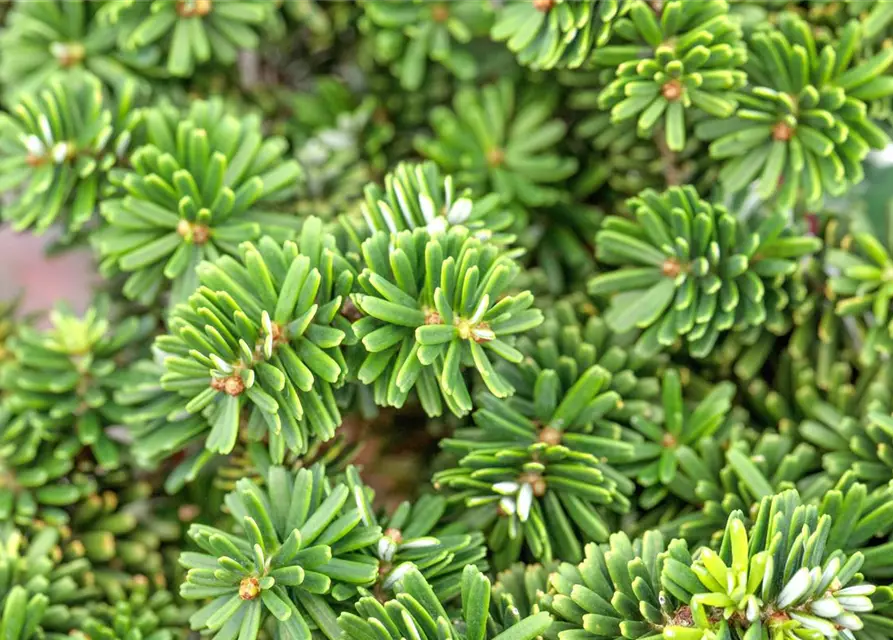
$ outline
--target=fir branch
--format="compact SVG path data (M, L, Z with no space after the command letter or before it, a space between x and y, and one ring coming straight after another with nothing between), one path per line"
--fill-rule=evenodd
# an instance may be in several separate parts
M39 3L28 2L16 3L7 17L0 39L0 77L7 102L14 102L24 94L36 92L56 82L83 75L90 81L97 80L118 92L131 83L146 89L159 55L157 50L124 51L115 46L120 34L120 27L106 18L120 3L98 3L87 0L48 0Z
M725 189L732 193L741 191L758 178L758 194L765 199L774 198L780 207L790 208L798 201L812 207L820 203L826 195L840 195L851 185L860 183L864 176L861 164L871 148L881 148L890 142L887 134L867 118L865 101L889 95L893 89L880 75L893 63L893 51L888 49L863 62L855 55L862 29L858 21L849 23L835 44L817 45L808 23L792 14L785 14L779 18L778 29L768 32L758 31L750 39L751 54L745 68L749 84L736 96L740 107L733 118L715 119L697 126L697 136L711 141L710 152L712 157L723 162L720 178Z
M523 357L510 343L513 336L535 327L543 320L540 312L532 307L532 294L505 295L519 267L495 245L477 240L466 227L456 226L444 233L432 234L423 228L391 235L378 231L361 246L366 267L358 278L359 291L350 297L362 316L352 327L368 353L356 374L362 383L374 385L378 403L401 407L414 387L428 415L440 415L444 404L456 415L464 415L473 408L463 370L474 366L491 392L503 398L514 390L494 368L493 363L501 359L517 362Z
M665 625L675 618L685 620L684 607L687 599L661 585L662 577L675 564L685 566L692 563L692 557L685 543L675 539L667 545L659 533L651 531L633 542L623 533L613 534L607 544L599 545L592 543L585 548L585 558L578 566L563 562L549 578L550 590L542 597L542 607L557 616L552 630L561 636L586 638L623 637L632 639L658 637Z
M184 408L191 413L205 412L212 428L205 445L209 450L227 454L235 446L243 417L255 440L267 433L280 457L288 450L303 453L315 438L330 439L340 419L332 388L345 380L347 366L339 346L353 335L347 319L339 314L353 281L353 272L338 251L331 236L323 237L319 219L306 219L298 243L287 241L281 245L266 235L256 244L242 243L238 260L230 255L198 266L199 288L186 303L175 308L170 321L171 334L159 338L155 345L166 354L162 386L189 399ZM259 289L250 283L264 283Z
M430 121L436 137L423 136L416 139L416 148L426 157L434 161L445 171L455 176L459 185L472 187L477 193L499 192L506 202L516 202L528 206L542 206L556 203L565 196L555 184L567 179L577 171L577 159L561 155L555 148L566 132L566 125L553 116L558 94L522 92L510 80L504 79L481 89L462 88L455 95L452 110L442 107L432 109Z
M602 392L611 376L597 365L584 372L572 386L563 390L555 371L544 371L537 382L532 417L514 410L507 401L484 395L474 416L476 428L458 430L454 437L442 440L442 447L459 458L458 466L434 474L435 486L449 491L453 501L464 506L472 518L480 517L490 531L488 541L498 568L504 568L518 559L524 547L537 561L546 562L556 559L579 561L585 540L605 540L612 526L614 514L628 511L632 483L610 465L632 458L633 449L630 443L613 441L611 428L595 429L593 423L619 402L616 392Z
M471 531L460 523L444 524L447 502L442 496L426 494L417 499L414 503L402 502L391 515L377 514L372 505L374 491L364 485L356 468L352 466L347 469L347 481L365 525L377 524L384 533L374 552L379 562L379 576L374 589L379 595L391 592L407 572L418 569L441 601L445 603L457 597L460 592L460 575L467 566L474 566L483 571L487 571L486 550L482 533Z
M633 477L645 489L638 499L644 509L655 509L669 492L681 490L676 487L677 469L682 461L680 450L713 437L723 427L735 393L735 387L730 383L719 383L713 387L707 397L692 408L686 406L680 376L675 369L667 369L662 378L662 424L642 415L635 415L629 420L636 438L631 438L632 453L620 470Z
M205 630L220 638L236 636L254 640L268 619L275 630L290 637L309 638L312 625L330 639L337 634L332 606L356 594L358 587L372 585L378 573L378 561L362 551L382 539L379 527L361 524L361 515L357 508L347 508L350 491L346 485L329 483L322 465L292 473L280 467L271 467L263 488L243 479L225 501L240 529L235 534L203 525L192 525L188 533L202 552L182 552L179 562L189 569L180 594L188 600L213 599L191 617L190 623L193 630Z
M490 614L492 592L490 581L473 566L467 566L463 572L461 588L462 596L462 608L456 619L452 619L429 585L417 570L408 571L399 585L397 598L382 604L370 597L362 598L356 605L357 614L345 613L338 618L345 638L378 638L394 640L413 636L419 640L431 640L462 637L468 640L535 640L551 626L551 615L541 612L522 618L510 598L494 603L502 614L498 619Z
M536 70L559 68L578 68L588 61L592 51L606 44L612 33L612 22L629 8L626 0L586 0L579 2L572 0L540 0L536 2L528 2L524 0L509 0L498 5L496 20L491 30L491 37L497 41L505 41L508 48L516 54L520 63Z
M44 529L27 541L19 529L6 526L0 532L0 630L9 637L25 640L41 638L46 635L57 634L61 637L76 626L83 615L80 604L100 599L102 593L91 581L90 566L86 558L64 562L58 547L59 533L51 528Z
M434 162L419 163L402 163L384 177L384 188L374 184L368 184L364 190L364 202L359 206L366 229L361 229L346 218L341 219L356 246L360 245L362 239L378 231L391 233L425 227L433 236L457 225L468 227L480 241L508 245L514 242L515 236L508 231L515 221L513 212L503 205L497 193L474 198L470 189L458 189L452 176L443 176Z
M301 221L274 211L275 204L293 194L301 174L298 164L283 159L286 143L278 137L263 138L258 118L240 119L226 113L222 101L195 101L184 115L172 106L161 107L146 111L147 144L136 149L130 156L131 170L117 172L114 180L124 193L123 197L105 199L100 210L108 225L92 239L103 258L102 270L108 275L119 269L130 274L122 290L128 298L150 305L164 290L171 289L171 306L184 301L197 287L197 267L202 260L214 260L223 255L237 255L240 242L268 235L280 241L290 239Z
M621 43L596 49L592 58L596 65L615 67L612 80L599 94L599 108L611 110L612 123L635 118L639 137L649 137L661 121L666 146L674 152L685 149L687 124L692 118L691 112L722 118L730 117L736 109L735 90L744 86L747 76L740 68L747 58L739 27L728 16L728 6L725 0L706 0L696 3L668 0L653 8L642 0L635 0L629 4L627 15L617 21L613 28Z
M153 46L167 52L166 71L174 76L190 76L198 66L213 61L227 66L235 63L239 49L256 49L262 41L258 29L271 19L275 7L271 4L247 1L195 0L155 0L148 2L133 0L121 0L108 10L108 19L118 30L118 47L124 51L135 51Z
M131 317L122 320L109 313L107 301L100 301L99 305L91 307L81 318L62 308L50 313L52 328L42 331L28 327L23 327L11 345L14 361L0 383L5 393L4 404L10 414L4 437L8 444L16 443L2 456L14 463L25 463L36 460L44 442L57 449L56 457L59 462L77 455L82 447L87 448L100 466L110 470L121 464L121 447L107 434L107 428L117 424L123 410L113 401L114 373L118 366L124 366L134 355L134 346L147 338L155 326L150 318Z
M156 640L174 640L182 637L192 608L176 601L174 595L165 589L154 584L143 574L132 575L112 573L102 575L97 579L106 594L104 600L88 604L86 615L79 624L80 628L72 630L68 635L76 640L116 640L122 637L149 638Z
M797 259L819 250L821 243L816 237L797 237L787 230L783 213L768 216L752 231L725 209L702 200L691 187L672 188L661 194L648 190L629 202L636 219L609 218L596 238L598 257L603 262L624 267L619 270L595 276L588 285L591 295L615 294L605 318L612 329L622 331L635 327L648 329L643 339L654 345L672 345L678 337L685 337L690 352L696 357L706 357L722 333L758 326L785 327L782 312L790 300L783 287L786 278L797 271Z
M878 592L878 603L889 602L888 588L865 582L859 571L864 559L859 553L847 556L831 542L833 519L802 506L797 492L787 492L761 501L754 525L748 530L738 513L732 514L725 528L719 554L702 547L691 566L665 565L661 583L665 589L680 596L688 594L691 619L689 625L671 624L662 631L665 639L712 637L712 633L731 634L738 637L759 632L789 638L804 634L828 638L860 638L862 629L872 634L872 597ZM884 626L874 627L875 634Z
M382 64L389 65L405 90L418 91L425 79L428 60L436 61L462 80L471 80L478 74L478 62L465 46L475 37L486 33L492 21L492 7L487 3L428 2L423 0L410 0L406 2L378 2L365 0L361 4L367 21L366 30L375 31L373 54Z
M23 94L10 113L0 114L0 154L5 171L0 190L11 195L12 203L3 214L18 231L29 229L40 235L53 224L61 222L65 232L72 235L91 221L100 199L109 195L113 188L109 181L109 170L125 162L132 143L139 139L143 111L135 106L134 84L125 84L115 96L105 95L96 78L75 76L56 80L38 92Z

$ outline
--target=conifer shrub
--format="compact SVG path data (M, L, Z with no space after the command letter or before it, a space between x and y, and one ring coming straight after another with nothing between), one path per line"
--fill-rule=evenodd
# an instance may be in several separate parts
M0 640L893 640L893 116L893 2L857 0L11 0L0 4ZM35 309L33 294L45 283L8 260L22 233L41 237L48 266L58 254L85 256L94 271L83 292L66 291L51 309Z

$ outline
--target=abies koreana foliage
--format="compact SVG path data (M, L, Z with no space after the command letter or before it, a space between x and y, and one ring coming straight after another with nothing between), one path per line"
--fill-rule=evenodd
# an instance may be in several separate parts
M0 640L724 640L893 640L893 174L888 157L893 126L893 3L844 0L12 0L0 4L0 485ZM48 265L60 254L93 265L94 295L80 305L71 286L49 312L34 304L45 283L13 262L26 232L46 244Z
M795 490L760 500L751 526L746 525L740 510L732 514L721 531L718 551L705 546L692 552L682 539L665 540L658 531L650 531L634 541L621 532L612 535L609 543L587 545L585 559L580 564L562 563L549 579L551 588L541 601L542 608L557 615L553 630L560 637L691 638L831 638L888 637L889 629L882 613L889 605L893 592L866 579L860 571L865 560L861 553L845 554L840 548L846 538L838 534L843 527L828 514L820 514L814 506L804 505Z
M591 295L614 294L604 317L612 329L622 331L636 327L648 329L641 340L669 347L679 338L683 338L693 356L703 358L712 351L718 339L726 333L765 329L776 332L785 331L784 312L792 302L785 288L786 280L797 271L799 261L819 249L822 243L815 236L797 235L787 230L784 213L770 213L751 229L721 206L715 206L701 199L693 188L672 188L661 194L648 189L627 203L633 218L608 217L596 237L597 255L604 264L621 268L597 275L587 284Z
M287 229L297 226L294 220L263 210L293 192L301 169L295 161L283 158L286 142L280 138L264 138L258 118L241 119L226 112L221 101L194 101L185 114L167 104L145 113L146 144L134 150L129 161L131 168L112 176L124 196L105 199L99 208L108 225L93 236L106 268L112 273L118 270L131 274L123 288L124 295L149 305L164 289L171 288L171 303L182 301L197 287L196 270L201 260L214 260L222 254L236 254L239 242L260 238L262 227L274 237L288 237Z
M785 14L779 17L778 29L753 34L751 52L745 65L748 82L736 95L740 106L732 118L709 120L697 126L697 133L710 142L710 156L723 161L719 175L725 189L734 192L746 188L756 177L759 196L776 200L779 206L790 207L799 199L808 206L817 206L826 195L840 195L863 178L862 161L870 149L878 149L889 143L888 133L868 118L866 102L889 94L890 84L883 74L893 62L893 51L888 49L860 56L858 51L864 41L863 28L857 21L850 21L840 28L832 42L816 42L807 22L792 14ZM725 118L733 114L712 114Z
M472 366L489 392L501 398L510 395L514 388L495 370L494 361L519 362L524 356L509 343L515 335L537 326L542 320L542 312L532 307L534 300L530 291L506 295L520 267L496 245L474 238L467 228L460 226L438 234L419 229L391 234L376 232L361 245L365 267L358 277L359 291L350 297L361 317L351 328L368 353L357 373L360 382L373 385L381 404L402 406L409 392L416 387L421 404L430 415L440 415L444 404L459 417L472 409L472 400L463 371Z
M67 233L77 232L91 220L101 197L110 195L109 173L112 168L125 161L141 124L142 112L135 104L133 84L124 85L116 94L109 94L94 77L82 78L60 78L26 95L0 118L4 177L0 189L11 194L3 217L18 231L28 229L40 234L58 222Z
M322 235L319 219L308 218L297 243L288 239L281 245L266 235L257 244L241 243L239 259L226 255L213 262L204 261L198 268L199 286L186 302L174 309L168 319L172 334L159 337L155 346L166 355L161 383L165 389L185 395L188 413L205 412L210 428L206 445L209 450L228 454L235 445L243 416L250 430L267 432L271 448L281 452L286 448L302 454L308 446L312 435L325 441L331 438L340 420L332 385L343 383L348 368L339 347L351 331L350 324L339 312L354 279L349 264L335 251L333 239Z

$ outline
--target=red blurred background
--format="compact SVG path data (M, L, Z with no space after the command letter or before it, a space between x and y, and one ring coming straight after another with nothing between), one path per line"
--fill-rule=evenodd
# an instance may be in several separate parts
M56 238L51 231L39 238L27 233L17 234L4 227L0 232L0 302L14 297L20 291L23 295L21 312L43 311L51 308L59 301L67 302L75 311L82 311L89 301L91 283L95 277L94 269L89 251L66 252L62 255L47 257L44 249Z

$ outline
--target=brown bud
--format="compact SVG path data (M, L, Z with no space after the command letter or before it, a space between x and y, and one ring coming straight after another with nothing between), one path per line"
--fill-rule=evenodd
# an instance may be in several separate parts
M661 88L661 94L667 101L674 102L682 98L684 92L684 88L681 82L676 78L665 83Z
M488 165L492 168L496 168L502 166L505 160L505 154L504 150L498 147L493 147L486 152Z
M785 122L777 122L772 129L772 136L774 140L784 142L788 141L794 136L795 128Z
M213 8L212 4L212 0L178 0L176 7L176 11L179 16L184 18L199 17L203 17L209 14Z
M340 310L340 314L352 322L356 321L363 317L363 315L350 298L345 298Z
M182 522L190 522L196 518L197 518L201 511L197 505L191 504L184 504L179 507L177 511L178 517Z
M224 392L232 396L240 395L244 391L245 387L244 383L240 377L236 376L231 376L226 379L224 386Z
M388 528L384 533L385 537L390 538L394 543L399 544L403 541L402 533L399 529L393 528Z
M681 266L679 262L674 258L668 258L663 263L661 268L663 276L675 278L681 271Z
M554 427L546 426L540 432L539 437L539 441L547 444L551 446L556 446L560 444L562 439L562 432Z
M438 23L442 23L447 21L450 17L450 13L448 8L446 4L441 4L439 3L432 7L431 12L431 16L433 21Z
M210 238L211 233L209 227L202 225L194 225L192 232L192 240L194 244L205 244Z
M237 396L244 392L245 388L244 382L242 380L238 375L231 375L225 378L213 378L210 383L210 386L215 390L224 392L232 396Z
M521 476L520 481L523 483L530 484L533 490L534 495L541 498L545 493L547 489L547 485L545 479L537 473L526 473Z
M187 220L182 219L178 222L177 229L177 233L181 236L194 244L205 244L210 238L211 233L210 228L204 225L200 225L194 224Z
M239 595L242 600L253 600L260 594L261 590L257 578L253 577L247 577L242 580L239 587Z

